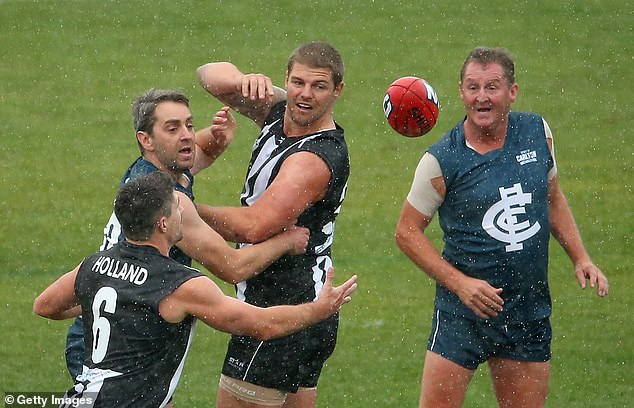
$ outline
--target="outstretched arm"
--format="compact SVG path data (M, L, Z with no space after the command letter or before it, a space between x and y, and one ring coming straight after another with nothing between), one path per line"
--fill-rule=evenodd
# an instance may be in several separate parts
M160 303L159 310L164 319L174 323L182 321L187 315L193 315L215 329L228 333L251 336L263 340L287 335L303 329L320 321L337 312L344 304L349 302L357 286L357 275L353 276L340 286L333 288L334 268L329 268L325 283L317 301L298 305L289 305L260 308L224 295L215 283L206 277L193 278L182 285Z
M564 194L560 189L557 175L549 181L548 188L549 212L549 221L552 234L566 252L574 265L576 278L582 289L585 289L588 280L591 287L597 289L597 294L601 297L607 296L609 288L608 280L601 270L593 263L585 248L579 231Z
M203 65L197 69L197 76L202 87L224 104L231 107L241 114L254 120L261 128L272 106L286 98L286 91L273 85L270 78L262 74L244 74L234 65L228 62L214 62Z
M75 294L74 286L77 273L79 269L79 264L77 267L63 275L54 282L48 287L35 299L33 307L34 313L47 318L55 320L61 320L79 316L81 313L81 307Z
M193 259L199 262L215 275L228 283L236 283L253 277L282 256L288 254L299 254L305 252L308 241L308 230L304 228L292 228L258 244L238 249L231 248L223 238L200 218L192 201L184 193L177 192L183 211L183 239L176 245Z

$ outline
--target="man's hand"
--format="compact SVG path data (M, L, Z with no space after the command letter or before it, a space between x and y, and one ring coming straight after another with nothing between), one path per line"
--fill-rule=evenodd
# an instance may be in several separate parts
M241 85L241 93L244 98L253 101L258 100L262 100L266 102L270 102L275 93L273 84L270 78L262 74L245 74L242 78Z
M211 137L207 141L206 146L201 146L205 152L210 156L215 157L219 156L230 144L233 141L237 127L237 124L228 106L225 106L215 114L212 120L210 128Z
M575 273L578 281L581 288L585 290L588 280L591 288L596 288L598 296L603 297L608 296L609 286L607 278L599 268L591 262L587 262L575 265Z
M289 248L288 255L296 255L305 254L309 240L310 232L308 228L293 226L279 234L280 238L286 239L290 249Z
M486 319L497 316L497 314L503 310L504 301L500 296L502 289L493 287L486 281L465 276L462 280L456 293L464 304L478 316Z
M327 272L324 285L319 295L317 302L322 304L325 310L326 314L324 318L329 316L339 311L343 304L350 302L352 293L357 289L357 275L354 275L341 285L336 287L332 286L334 275L334 268L330 267Z

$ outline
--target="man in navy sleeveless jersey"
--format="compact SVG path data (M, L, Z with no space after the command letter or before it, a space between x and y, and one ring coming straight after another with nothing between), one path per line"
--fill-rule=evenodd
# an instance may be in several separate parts
M194 204L194 174L212 164L232 140L233 131L227 128L222 111L216 114L210 127L195 132L188 98L180 91L151 89L136 98L132 108L135 136L141 155L128 169L121 180L120 185L138 176L158 170L164 171L172 176L183 207L183 225L184 237L171 250L170 257L187 266L191 266L192 258L199 262L215 275L230 283L235 283L256 274L282 255L303 253L307 244L309 230L301 228L291 229L255 246L242 249L234 249L199 217ZM81 372L84 346L81 318L77 318L69 330L66 351L67 364L73 380ZM125 238L118 219L113 212L104 230L103 244L100 249L105 250Z
M487 361L499 406L518 407L542 407L546 401L550 368L551 302L547 276L549 238L551 233L566 251L574 265L577 280L583 289L589 283L602 298L608 294L608 281L600 269L593 264L585 248L564 195L559 186L551 131L543 118L537 114L509 111L520 90L514 76L514 62L506 49L481 47L472 51L462 66L459 88L467 116L427 150L417 167L411 189L404 203L396 231L396 240L401 250L419 267L437 282L435 308L422 377L420 407L459 407L463 403L468 385L478 365ZM444 248L441 255L424 232L437 211L444 236Z
M319 301L300 305L261 309L225 295L215 283L195 269L181 264L168 256L171 247L183 238L183 207L171 176L160 170L134 178L122 186L117 195L114 210L126 238L109 249L86 257L77 267L54 282L35 300L33 308L36 313L52 319L64 319L82 313L87 346L82 374L77 377L75 386L66 393L67 406L116 407L158 407L171 406L170 400L176 388L193 335L196 318L221 331L255 336L262 339L287 335L336 313L356 289L355 276L339 287L332 288L333 269L330 270Z
M263 74L244 74L229 62L208 63L197 70L201 85L221 102L254 121L262 129L255 141L241 199L242 207L198 207L200 215L226 239L244 247L261 241L295 224L310 228L310 238L306 254L294 257L283 257L257 276L237 283L237 297L248 303L264 307L310 301L319 298L326 270L332 265L331 249L334 237L335 221L344 199L349 173L349 158L343 130L334 120L333 107L343 88L343 62L338 52L328 43L310 42L300 46L289 56L284 89L273 86L271 79ZM316 387L324 363L334 350L337 336L338 315L296 335L282 339L264 342L245 336L232 336L223 368L217 400L217 407L266 406L314 407L316 403ZM227 113L227 121L233 118Z

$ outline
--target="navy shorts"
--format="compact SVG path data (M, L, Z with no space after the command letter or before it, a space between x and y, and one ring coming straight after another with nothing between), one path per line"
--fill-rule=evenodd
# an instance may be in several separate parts
M329 318L295 334L282 338L265 341L261 341L254 338L242 336L232 336L229 344L222 371L224 375L264 387L277 389L286 392L296 392L299 387L308 388L316 387L323 366L334 350L336 342L338 325L338 313Z
M84 358L84 337L83 322L81 317L77 317L69 329L67 335L67 341L65 353L67 366L68 370L73 381L82 373Z
M486 320L472 320L435 309L432 326L427 349L468 369L474 370L482 363L493 357L505 358L513 360L535 362L542 362L549 361L551 357L551 351L552 329L548 318L527 322L503 324L493 324Z

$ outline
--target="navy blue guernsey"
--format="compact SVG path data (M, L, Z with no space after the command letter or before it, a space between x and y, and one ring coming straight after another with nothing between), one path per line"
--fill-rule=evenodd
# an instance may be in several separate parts
M178 382L193 334L193 327L196 320L191 316L179 323L167 323L159 314L159 303L186 281L202 275L199 271L181 264L160 254L154 247L133 245L125 240L108 249L87 257L81 264L75 283L75 291L82 307L86 347L83 373L78 378L75 386L70 394L83 391L85 397L97 398L94 407L153 407L164 406L170 399Z
M325 271L332 265L331 250L334 238L335 220L341 209L345 196L350 168L347 146L344 137L343 129L337 125L336 129L319 132L298 137L287 137L283 130L283 119L286 103L282 102L273 107L254 145L240 204L246 206L252 205L274 180L286 158L298 152L305 151L313 153L321 158L330 168L331 177L327 192L324 198L308 207L298 218L297 225L310 229L310 237L306 254L297 256L284 256L267 268L264 272L249 280L238 285L238 297L250 303L263 307L279 304L297 304L314 300L318 294L325 278Z
M446 186L446 197L438 210L439 222L444 234L443 258L468 276L488 281L493 287L503 288L504 311L490 321L497 322L510 322L529 321L550 316L551 306L547 276L549 239L550 235L547 192L548 188L548 172L554 164L546 140L542 118L536 114L510 112L504 147L481 155L466 145L462 121L429 148L429 152L439 161ZM442 286L437 284L436 306L441 310L474 319L479 319L457 296Z
M107 224L104 229L104 240L99 250L108 249L125 238L119 222L113 212ZM159 170L155 165L140 156L127 170L120 182L120 186L123 186L128 180L133 179L139 176L151 173ZM179 191L188 196L194 202L194 196L193 191L194 177L188 170L184 175L189 179L189 185L185 187L175 181L175 190ZM184 265L191 266L193 260L177 247L173 246L170 252L170 257L175 260Z

